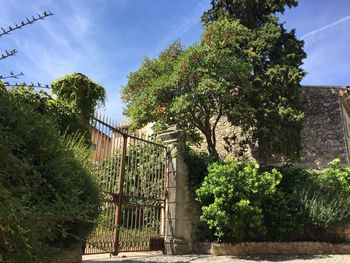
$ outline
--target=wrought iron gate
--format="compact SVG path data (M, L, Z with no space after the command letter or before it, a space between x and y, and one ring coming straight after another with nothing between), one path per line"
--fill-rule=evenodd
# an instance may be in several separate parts
M116 254L123 251L133 251L164 250L164 226L161 219L164 215L166 160L167 156L166 147L158 143L152 138L145 138L133 135L116 127L112 121L98 115L92 123L92 141L95 149L93 154L94 172L98 178L104 196L104 200L97 226L86 242L85 249L85 254L106 253Z

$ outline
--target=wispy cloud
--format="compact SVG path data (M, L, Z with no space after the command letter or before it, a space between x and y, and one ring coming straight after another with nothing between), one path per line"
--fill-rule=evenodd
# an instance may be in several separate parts
M350 16L346 16L342 18L325 26L322 27L307 33L302 36L301 39L305 40L306 44L307 43L311 42L309 41L314 39L313 38L317 36L322 32L327 30L338 25L348 21L350 20Z
M173 29L167 34L163 37L158 46L157 50L161 50L162 49L171 42L176 40L180 38L183 34L187 32L194 26L199 23L200 23L200 18L203 13L207 10L209 6L207 1L200 1L191 13L187 16L181 19Z

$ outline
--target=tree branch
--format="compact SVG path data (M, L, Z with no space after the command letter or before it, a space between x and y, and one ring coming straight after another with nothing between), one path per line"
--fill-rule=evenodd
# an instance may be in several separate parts
M7 50L5 50L5 53L1 54L0 59L1 60L5 59L11 56L13 56L18 52L14 49L9 51Z
M29 84L25 82L21 83L16 83L12 84L8 82L5 82L3 83L5 87L25 87L42 88L49 89L53 88L51 86L46 84L47 85L43 85L40 83L36 83L38 84L31 83Z
M11 78L16 79L17 79L21 76L23 76L25 75L21 72L16 74L12 72L10 72L10 75L6 76L0 75L0 80L9 79L13 79Z
M23 27L33 23L39 20L43 20L47 17L49 16L53 16L54 14L49 11L49 12L44 11L43 14L37 14L37 17L33 16L30 19L26 17L26 21L20 21L22 22L18 25L19 24L15 24L15 26L9 26L8 29L3 29L5 28L1 27L2 32L0 32L0 37L10 33Z

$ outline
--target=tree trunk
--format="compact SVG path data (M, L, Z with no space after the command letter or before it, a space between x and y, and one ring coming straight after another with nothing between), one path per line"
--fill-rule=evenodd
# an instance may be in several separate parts
M219 156L217 151L216 148L215 141L214 143L213 139L211 135L211 132L207 132L204 134L206 139L207 144L207 148L208 154L212 157L218 158L217 157Z

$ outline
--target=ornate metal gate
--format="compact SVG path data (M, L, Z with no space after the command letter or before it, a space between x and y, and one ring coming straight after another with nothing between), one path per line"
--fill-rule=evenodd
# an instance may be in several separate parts
M104 195L104 200L97 226L86 242L85 249L85 254L106 253L116 254L123 251L133 251L164 250L164 226L161 219L164 215L166 160L167 156L166 147L156 142L155 138L136 136L128 133L119 128L110 120L98 115L92 123L92 141L95 149L93 157L94 165L94 171L99 181L101 189Z

